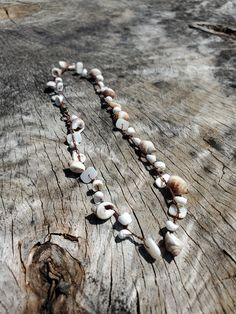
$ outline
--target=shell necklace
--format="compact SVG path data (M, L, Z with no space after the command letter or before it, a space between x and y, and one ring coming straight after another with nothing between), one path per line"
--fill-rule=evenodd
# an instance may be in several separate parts
M104 79L100 70L95 68L88 72L82 62L70 64L64 61L59 61L60 68L53 68L52 71L53 80L46 83L46 92L48 92L54 105L60 108L62 119L65 123L67 128L67 135L66 140L69 145L72 159L69 164L69 169L74 173L79 174L80 180L86 184L92 183L94 192L93 197L93 204L92 211L100 220L109 220L113 215L122 227L117 236L122 240L130 237L134 237L138 239L152 258L156 259L162 255L163 251L167 250L175 257L180 253L183 247L183 243L173 233L179 228L177 221L184 218L187 213L187 199L181 195L188 193L187 184L181 177L165 173L166 166L164 162L158 161L155 154L156 150L154 144L148 140L143 140L136 136L135 129L130 125L128 112L123 111L119 103L113 102L116 95L112 89L104 85ZM85 128L85 124L83 120L75 115L70 114L64 100L65 98L63 92L64 86L62 76L66 71L73 71L82 78L87 79L94 87L102 102L112 113L113 121L116 127L141 154L155 171L155 184L158 189L168 189L172 200L168 200L169 205L168 213L174 220L166 220L166 230L163 247L158 246L152 237L146 237L140 236L131 231L129 227L132 221L132 216L127 212L120 213L117 207L112 203L104 200L103 185L103 181L97 178L98 173L95 168L90 166L86 168L84 164L87 157L79 151L79 147L82 140L81 134Z

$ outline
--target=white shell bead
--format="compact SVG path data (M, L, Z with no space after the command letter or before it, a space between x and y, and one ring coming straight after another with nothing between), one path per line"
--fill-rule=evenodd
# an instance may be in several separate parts
M125 226L129 225L132 221L132 217L131 216L128 212L126 212L122 213L122 214L118 216L118 219L119 223Z
M128 230L126 229L123 229L119 231L118 236L121 240L123 240L133 234Z
M93 181L93 187L95 191L101 191L103 188L103 184L102 180L97 179Z
M73 135L74 138L77 143L81 143L82 139L80 132L74 132ZM73 143L73 141L72 134L68 134L66 138L67 138L67 143L69 144Z
M169 207L168 211L169 215L182 219L186 217L188 209L187 211L187 208L183 207L179 207L179 214L177 217L177 212L178 212L177 208L175 204L173 204Z
M182 206L187 204L187 198L180 196L175 196L174 199L178 205Z
M56 88L56 82L52 81L48 81L46 84L47 87L54 89Z
M95 77L102 74L100 70L96 68L94 68L89 72L90 76Z
M62 92L64 87L63 82L60 82L60 81L56 84L56 88L58 92Z
M109 105L110 101L111 103L113 99L111 98L113 97L108 96L106 98L105 96L105 100Z
M59 106L63 103L64 97L63 95L55 95L54 99L53 99L56 105Z
M101 204L99 203L103 202L104 198L104 196L103 192L99 191L97 191L93 196L94 203L97 204Z
M56 77L55 80L56 83L61 82L63 82L62 78L60 77Z
M159 171L164 171L166 168L166 166L164 162L160 161L156 161L154 164L154 167Z
M80 75L81 73L82 75L83 67L83 63L81 62L77 62L76 65L76 73Z
M126 131L126 134L130 136L132 136L136 133L134 128L133 127L129 127Z
M147 154L146 156L147 162L148 160L150 164L154 164L156 161L156 155L151 154Z
M101 81L102 83L104 80L104 78L101 74L96 76L96 81L99 82Z
M87 184L94 180L96 178L97 174L97 172L95 168L93 167L89 167L81 174L80 178L83 182Z
M120 112L121 112L122 109L121 108L117 106L118 107L114 107L113 110L113 112L114 114Z
M86 68L85 67L82 71L81 76L82 77L86 78L88 76L88 72Z
M71 160L70 166L70 170L75 173L82 173L85 169L85 167L83 163L82 162L73 160L72 162Z
M167 232L165 236L165 244L166 250L170 252L173 256L178 256L181 251L183 247L183 244L173 233Z
M101 81L100 80L97 84L100 88L101 90L104 86L104 83Z
M166 227L169 231L173 232L177 230L179 227L179 225L175 224L173 221L169 220L167 221L166 222Z
M162 177L158 177L155 182L157 187L159 188L163 188L166 187L166 183L160 178ZM167 174L163 174L162 176L167 183L168 181L170 177L171 176Z
M109 219L115 212L115 208L114 204L113 204L109 202L103 202L98 205L95 213L97 216L99 218L103 220Z
M160 255L161 257L161 252L159 247L152 238L148 237L150 238L148 238L144 240L144 244L145 248L150 255L155 259L159 258Z
M145 141L141 141L141 143L139 145L140 150L144 153L147 154L151 154L156 151L156 150L153 143L151 141L143 140Z
M84 121L82 119L78 118L77 119L73 119L72 122L71 126L73 130L80 128L80 129L84 129L85 125Z
M139 146L140 142L141 144L141 139L139 138L134 137L133 139L132 137L132 140L135 146Z
M52 76L55 77L61 76L62 72L62 70L58 68L54 67L52 70Z
M129 122L128 121L121 118L119 118L116 122L116 127L119 129L123 130L127 130L129 126Z
M59 61L59 65L62 69L66 69L68 67L68 63L64 61Z

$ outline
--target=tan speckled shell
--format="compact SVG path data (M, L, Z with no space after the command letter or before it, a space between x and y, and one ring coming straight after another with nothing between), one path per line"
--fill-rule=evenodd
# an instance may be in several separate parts
M177 195L187 194L188 193L187 184L181 177L174 175L172 175L169 179L167 185L170 189L171 188L174 194Z

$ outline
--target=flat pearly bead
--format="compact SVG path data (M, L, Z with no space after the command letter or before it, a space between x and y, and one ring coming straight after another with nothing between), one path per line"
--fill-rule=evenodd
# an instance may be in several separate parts
M141 141L141 143L139 145L140 150L145 154L151 154L156 151L156 150L153 143L151 141L143 140L145 141Z
M83 173L81 172L85 171L85 167L83 163L82 162L73 160L73 161L70 162L70 167L69 167L72 172L77 173Z
M81 75L83 70L83 63L81 62L77 62L75 68L77 74Z
M103 184L102 180L97 179L93 181L93 189L96 191L101 191L103 188Z
M103 96L105 97L109 96L113 98L115 98L116 95L113 89L109 88L107 88L103 91L102 92Z
M115 205L109 202L103 202L98 205L95 213L97 217L103 220L109 219L110 217L114 215L115 211Z
M125 133L129 136L132 136L136 133L134 128L132 127L128 127L128 128Z
M151 154L147 154L146 157L147 161L151 164L154 164L156 161L156 155Z
M174 199L178 205L183 206L187 204L187 198L180 196L175 196Z
M65 61L59 61L59 66L63 69L64 69L68 68L69 64Z
M81 175L80 177L81 181L82 181L87 184L94 180L96 178L97 174L97 172L95 168L93 167L88 167Z
M125 120L121 118L119 118L116 122L116 127L121 130L127 130L129 126L129 121Z
M172 175L169 179L168 184L167 184L169 188L171 188L174 194L177 195L187 194L188 192L187 184L181 177L174 175Z
M58 68L54 67L52 70L52 76L55 77L61 76L62 72L62 70Z
M79 118L75 119L73 119L71 125L72 129L75 130L79 129L83 129L85 128L85 124L83 120ZM80 132L81 134L81 131Z
M94 69L90 70L89 74L92 78L96 78L95 77L102 74L100 70L96 68L92 68Z
M72 134L68 134L66 138L67 139L67 143L70 145L72 142L73 144L73 138L74 136L74 140L79 144L82 142L82 138L80 132L75 132L74 131L73 136L72 138Z
M99 203L103 202L104 198L104 196L103 192L99 191L98 190L95 194L94 192L93 199L95 204L101 204Z
M170 205L170 206L168 210L169 215L182 219L186 217L188 211L187 208L183 207L179 207L179 213L177 217L177 215L178 211L176 206L177 205L174 204Z
M182 241L179 240L173 233L167 232L165 236L165 244L166 250L170 252L174 257L178 255L181 251L183 247L183 245Z
M118 219L119 223L125 226L129 225L132 221L132 217L131 216L128 212L126 212L122 213L122 214L118 216Z
M139 146L140 142L141 144L141 139L136 137L135 137L133 138L132 139L132 140L135 146Z
M133 234L128 230L126 229L123 229L119 231L118 236L121 240L123 240Z
M159 188L164 188L166 187L166 183L160 178L162 177L158 177L155 181L156 186ZM168 181L170 177L170 175L168 174L163 174L162 176L165 181L168 182Z
M52 81L48 81L46 84L47 87L54 89L56 88L56 82Z
M179 225L175 224L173 221L169 220L167 221L166 222L166 226L167 230L171 231L172 232L176 231L179 227Z
M112 110L114 114L118 113L119 111L120 113L122 109L119 107L114 107L113 110Z
M154 164L154 167L159 171L164 171L166 168L166 166L164 162L160 161L156 161Z
M144 240L144 244L145 248L149 254L150 254L153 259L156 259L160 257L161 256L161 252L159 247L152 238L148 237L150 238L148 238Z

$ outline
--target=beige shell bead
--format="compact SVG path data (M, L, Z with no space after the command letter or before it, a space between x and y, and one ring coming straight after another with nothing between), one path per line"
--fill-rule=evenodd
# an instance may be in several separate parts
M90 76L93 78L97 78L95 77L102 74L100 70L96 68L94 68L90 70L89 75Z
M154 164L156 161L156 155L152 154L147 154L146 157L147 161L151 164Z
M156 150L153 143L151 141L143 140L145 141L141 141L141 143L139 145L140 150L146 155L149 154L151 154L156 151Z
M132 140L134 144L134 145L138 147L140 145L141 141L141 140L142 139L136 137L132 138Z
M173 192L176 195L180 195L189 193L188 192L187 183L180 177L175 175L171 175L169 179L167 185Z
M70 162L70 170L75 173L82 173L85 169L85 167L83 163L82 162L73 160L73 161Z
M159 171L164 171L166 168L166 166L164 162L160 161L156 161L154 164L154 167Z
M59 61L59 64L60 68L65 69L67 69L69 65L66 61Z
M165 236L165 244L166 250L170 252L174 257L178 255L181 251L183 247L183 243L173 234L169 232L167 232Z
M129 114L128 113L124 111L119 111L121 112L117 112L114 116L115 120L122 119L127 120L125 121L129 121Z
M115 107L121 108L121 105L115 102L111 101L108 103L109 105L112 109L117 108ZM109 97L109 96L108 95L108 97ZM107 97L106 96L106 98L107 98Z

